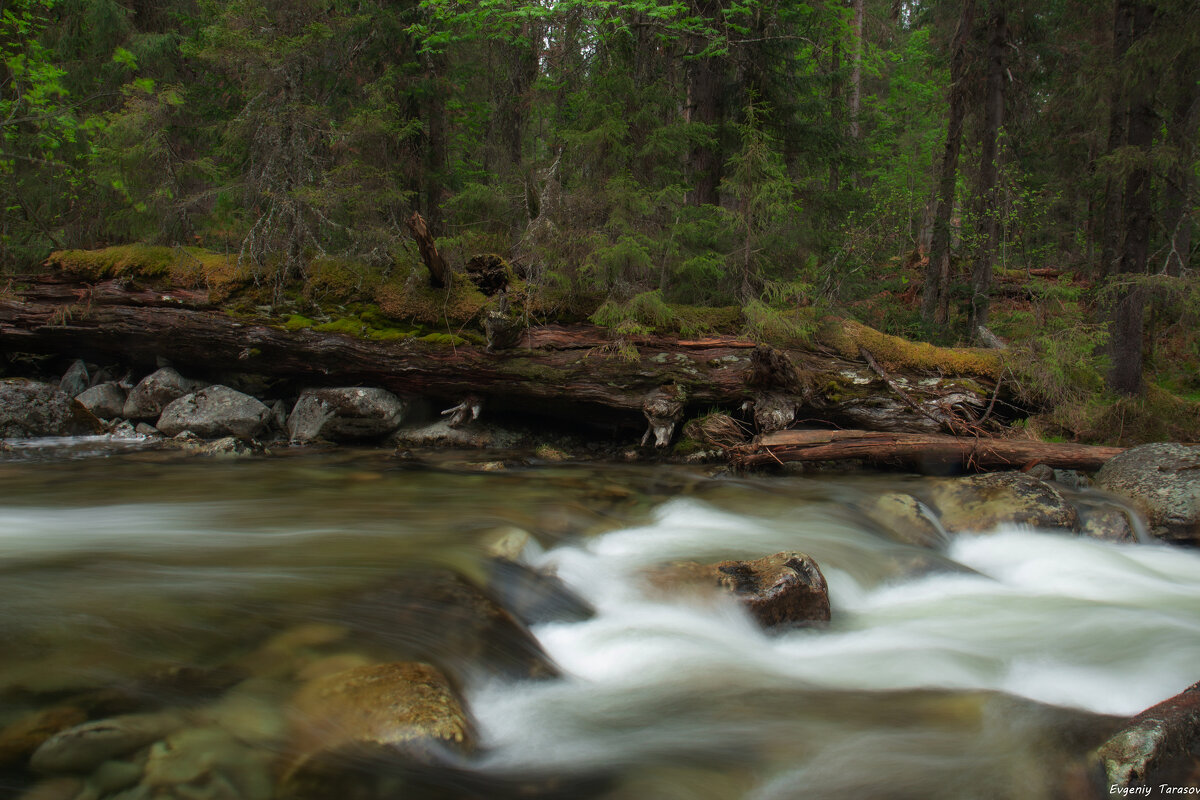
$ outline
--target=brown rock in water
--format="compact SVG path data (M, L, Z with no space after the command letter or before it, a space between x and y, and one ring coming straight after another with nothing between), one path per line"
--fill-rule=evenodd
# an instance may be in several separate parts
M681 562L662 567L649 575L651 583L664 590L710 587L726 591L734 595L764 628L809 626L828 622L831 617L827 584L816 562L804 553L786 552L751 561L729 561L705 565L694 562Z
M1098 749L1093 756L1098 772L1103 775L1102 791L1106 794L1114 787L1156 787L1164 783L1174 787L1200 787L1200 682L1175 696L1137 715Z
M176 714L166 712L151 714L133 714L85 723L59 732L45 741L33 754L29 763L34 771L48 774L89 772L105 761L127 754L166 736L182 724L182 719Z
M76 706L59 706L32 713L17 720L0 731L0 768L21 764L48 739L61 731L86 722L87 714Z
M928 492L933 506L937 509L942 526L950 533L989 532L1004 524L1019 525L1042 529L1055 529L1079 532L1080 524L1077 510L1056 488L1028 474L1016 472L999 472L940 481Z
M391 663L359 667L318 679L302 687L293 699L290 760L282 776L280 798L308 798L372 796L408 770L420 771L474 751L475 733L461 702L446 676L428 663Z

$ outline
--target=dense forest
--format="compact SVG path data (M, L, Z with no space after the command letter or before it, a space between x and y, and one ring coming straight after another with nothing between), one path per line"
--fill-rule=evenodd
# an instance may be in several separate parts
M730 323L751 336L808 338L821 318L836 313L900 336L946 344L1002 344L1020 387L1057 413L1043 435L1104 439L1131 408L1178 417L1164 398L1200 400L1200 337L1196 326L1200 158L1200 7L1191 0L814 0L782 3L763 0L168 0L5 0L0 18L0 262L9 274L30 272L53 251L144 243L227 255L282 307L290 296L300 310L403 291L427 274L406 222L418 210L450 264L464 265L475 253L499 253L522 279L528 310L559 318L590 319L622 338L653 330L695 333Z

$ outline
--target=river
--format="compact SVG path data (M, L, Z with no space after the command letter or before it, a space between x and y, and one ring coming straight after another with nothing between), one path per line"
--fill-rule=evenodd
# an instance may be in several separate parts
M1075 763L1127 717L1200 680L1200 553L1161 546L1117 544L1015 528L949 539L936 552L898 543L854 510L854 502L888 489L920 487L920 478L901 476L707 476L703 470L659 465L538 465L483 472L464 455L414 463L377 452L343 450L230 461L190 459L95 440L19 443L0 464L0 726L79 692L156 684L142 677L179 667L216 668L245 660L273 636L321 618L340 599L418 565L443 567L482 580L488 543L521 530L533 535L523 557L533 566L553 571L596 610L590 620L536 624L531 631L563 674L555 680L525 681L468 672L462 686L483 747L471 769L499 795L527 776L573 782L602 798L1049 798L1061 795ZM829 627L765 634L735 605L655 594L640 577L651 566L678 559L754 558L793 549L815 557L829 583L833 620ZM289 685L260 689L256 696L264 720L285 714ZM0 769L0 796L19 796L31 778ZM273 728L256 741L265 749L279 748L281 734ZM376 642L362 652L384 659L387 647ZM222 702L221 690L190 704ZM356 648L352 638L323 653Z

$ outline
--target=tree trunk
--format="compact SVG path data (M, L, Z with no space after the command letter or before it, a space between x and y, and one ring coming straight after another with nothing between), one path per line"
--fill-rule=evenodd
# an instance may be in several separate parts
M437 249L434 239L428 228L426 222L419 213L414 211L406 223L417 244L423 261L429 270L430 274L430 286L434 288L444 288L450 284L451 270Z
M1148 260L1152 210L1151 203L1150 168L1151 152L1156 125L1153 101L1155 75L1147 66L1137 65L1142 71L1130 89L1126 146L1138 150L1137 162L1128 175L1124 188L1122 210L1124 235L1120 256L1118 280L1121 276L1145 274ZM1108 378L1109 389L1128 396L1138 394L1142 388L1144 308L1146 292L1137 285L1117 289L1110 331L1112 365ZM1149 31L1154 16L1153 8L1146 4L1118 0L1118 6L1132 5L1131 47Z
M445 65L445 55L438 52L426 55L426 79L429 85L429 94L426 103L426 116L428 120L428 139L423 189L425 213L431 235L438 236L442 221L441 203L447 163L447 119L445 102L446 94L444 83Z
M712 141L695 144L689 155L689 167L694 189L691 199L695 205L720 204L719 188L723 161L720 127L724 117L723 100L724 69L722 59L705 56L692 59L688 71L687 96L687 122L709 126L712 132ZM720 13L720 3L710 0L692 3L694 12L705 19L714 20ZM693 54L701 52L708 45L704 38L694 36L691 45Z
M1113 154L1125 143L1128 112L1123 63L1131 42L1132 26L1132 9L1129 3L1118 0L1115 5L1113 25L1113 74L1110 96L1109 130L1106 154ZM1120 252L1122 240L1122 196L1120 183L1111 171L1105 181L1102 237L1099 276L1104 277L1116 274L1119 270Z
M849 134L851 139L857 141L861 138L859 117L861 105L862 79L862 64L864 49L864 32L865 0L850 0L853 11L853 29L852 62L850 80L849 111Z
M1014 469L1037 463L1061 469L1097 470L1110 459L1123 452L1124 448L1036 442L1032 441L949 436L945 435L885 433L848 430L789 430L766 435L753 443L731 448L730 455L735 464L744 466L853 459L899 466L923 468L956 467L971 469L1005 468Z
M967 50L975 15L975 0L963 0L958 26L954 39L950 76L949 116L946 140L939 181L938 198L922 300L922 316L926 323L943 326L947 323L949 314L950 262L950 223L954 204L967 96L966 76L967 72Z
M430 343L413 337L389 342L313 330L288 331L266 320L257 322L219 312L208 301L205 291L132 289L112 281L83 285L59 274L27 280L28 288L0 299L0 348L5 352L62 354L104 363L115 361L151 368L158 357L168 358L180 371L217 375L233 371L287 380L294 389L325 385L376 385L398 393L448 399L470 394L487 397L489 406L527 414L642 425L642 406L649 394L670 383L685 389L690 414L722 407L731 413L763 391L783 391L797 406L800 420L823 420L833 425L900 431L937 431L940 417L965 407L982 411L991 401L993 380L983 373L966 380L951 378L949 364L980 355L972 351L946 351L946 364L918 370L891 365L893 380L908 386L904 401L862 361L819 351L772 351L779 366L764 382L755 366L755 343L720 335L696 341L651 336L630 340L637 349L632 359L613 355L613 342L605 330L591 325L533 327L525 331L515 347L490 354L481 346Z
M1193 236L1193 209L1188 205L1194 188L1197 132L1200 126L1200 52L1194 49L1187 52L1185 56L1176 60L1174 77L1170 82L1177 93L1170 115L1166 122L1166 134L1173 151L1173 159L1166 171L1164 191L1164 219L1166 226L1168 252L1162 270L1165 274L1178 277L1188 269Z
M984 106L984 120L981 139L979 176L976 216L980 228L978 246L972 274L972 293L968 326L969 338L974 339L980 329L985 329L989 323L990 290L996 249L999 244L999 214L997 192L1000 129L1004 122L1005 100L1006 58L1008 43L1006 0L992 0L989 12L987 58L987 79Z

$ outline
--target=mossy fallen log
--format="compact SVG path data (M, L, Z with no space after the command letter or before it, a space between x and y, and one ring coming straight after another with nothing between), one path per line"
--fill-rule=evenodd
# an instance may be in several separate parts
M719 335L688 339L665 336L636 336L617 346L606 329L593 325L545 325L528 328L512 348L487 353L481 334L467 324L438 334L379 336L352 325L298 326L296 319L238 315L219 309L203 289L154 290L132 280L83 281L62 273L28 279L0 299L0 346L7 352L47 353L108 363L116 361L149 368L162 357L181 370L212 374L236 372L288 380L290 387L320 385L376 385L401 394L457 399L469 394L484 396L488 407L588 421L641 424L643 405L651 393L667 385L680 388L687 417L722 408L731 412L766 392L784 392L795 404L796 422L820 421L848 427L893 431L937 431L944 419L978 420L990 403L995 385L985 370L971 372L974 361L963 361L961 375L945 364L939 371L913 369L905 359L878 356L893 366L887 382L864 362L814 345L808 349L771 350L784 373L768 378L779 386L762 386L763 376L754 370L756 343L737 336ZM950 362L956 351L946 350Z
M1123 452L1124 448L1041 442L1026 440L928 434L887 433L849 430L787 430L766 435L754 442L730 448L727 452L735 464L748 466L802 462L860 460L872 463L921 468L953 467L976 470L997 469L1016 469L1039 463L1061 469L1097 470L1110 459Z

